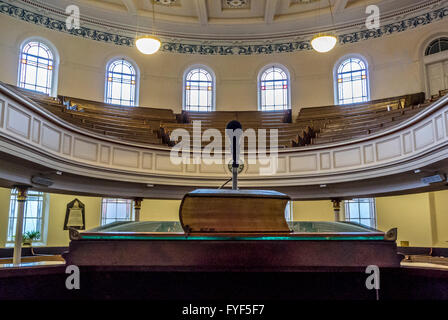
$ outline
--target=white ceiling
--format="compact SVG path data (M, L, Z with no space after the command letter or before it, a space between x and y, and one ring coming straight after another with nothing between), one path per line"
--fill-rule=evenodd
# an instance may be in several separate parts
M65 12L66 6L74 4L78 5L80 9L82 22L99 24L114 29L121 29L125 31L133 31L137 28L142 32L150 32L152 28L153 6L155 10L155 30L161 35L173 38L227 40L273 39L282 37L305 36L317 31L338 30L350 27L362 28L367 16L365 12L368 5L375 4L379 6L381 10L382 18L387 19L398 16L404 17L409 13L409 9L442 1L432 0L425 1L419 0L154 0L154 6L151 0L18 0L14 1L29 6L37 4L50 12ZM333 11L334 19L330 18Z

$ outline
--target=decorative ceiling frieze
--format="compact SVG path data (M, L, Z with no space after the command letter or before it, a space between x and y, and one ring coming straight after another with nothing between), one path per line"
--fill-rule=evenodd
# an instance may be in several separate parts
M311 36L307 35L271 40L197 40L167 37L161 37L162 42L161 51L166 52L188 54L215 55L238 55L271 54L312 50L310 43ZM64 15L57 16L52 12L41 8L33 11L16 5L6 0L0 0L0 13L39 26L92 40L124 46L134 46L134 36L129 32L93 23L81 23L81 28L67 30ZM375 30L359 29L355 31L338 34L338 43L341 45L373 39L414 29L421 26L440 21L448 17L448 6L438 8L431 5L427 11L413 16L407 15L386 24Z
M165 6L179 6L180 4L180 0L153 0L154 4Z
M250 9L250 0L222 0L222 8L225 9Z
M290 5L303 4L308 4L314 2L321 1L319 0L290 0Z

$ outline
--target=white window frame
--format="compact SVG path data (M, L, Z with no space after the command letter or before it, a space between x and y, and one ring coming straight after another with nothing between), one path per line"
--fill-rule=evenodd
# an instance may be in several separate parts
M21 60L22 58L22 53L24 48L28 43L33 42L40 42L49 48L53 55L53 63L51 87L49 96L53 97L57 97L58 87L58 81L60 58L59 53L57 49L51 42L46 39L41 37L34 36L26 39L22 42L19 48L18 58L17 79L16 85L20 88L20 81L22 66Z
M291 110L291 78L290 73L288 68L281 64L277 63L273 63L266 65L262 68L260 70L257 77L257 88L258 106L258 110L261 111L270 112L270 110L263 110L262 107L262 101L261 82L261 78L265 71L273 67L281 69L281 70L286 73L288 86L287 91L287 109L283 109L286 110ZM275 110L272 112L279 111L283 111L281 110Z
M106 65L105 71L104 84L104 103L109 103L107 102L108 92L108 75L111 64L118 60L124 60L130 64L131 64L135 71L135 100L134 105L131 105L131 107L138 107L139 105L140 83L140 70L137 64L134 60L129 58L126 56L115 56L108 61ZM116 106L120 106L122 105L118 105Z
M41 246L46 245L47 239L48 222L49 208L49 195L45 193L41 193L40 195L31 195L42 197L42 203L40 217L41 215L40 222L40 230L39 230L41 237L40 241L33 242L33 246ZM15 189L11 189L8 213L8 228L6 234L6 240L5 242L7 247L13 246L15 240L11 236L9 232L11 225L11 205L13 201L13 197L16 197L15 202L15 210L17 210L18 201L17 198L18 193ZM26 214L26 205L29 200L30 194L36 192L29 189L25 205L25 216ZM25 220L28 218L24 216L24 228L26 224ZM14 228L13 232L15 237L16 228ZM17 216L13 218L17 220Z
M334 101L335 105L344 105L339 103L339 93L338 74L338 70L341 64L347 60L351 58L353 58L361 60L365 65L366 69L366 83L367 97L367 101L371 101L371 76L369 64L366 58L363 56L359 54L350 54L342 57L336 62L333 68L333 77L334 97Z
M134 221L135 219L134 201L130 199L114 198L102 198L101 205L101 210L100 225L103 226L109 223L123 221ZM105 200L107 203L108 201L112 202L121 201L125 201L130 202L131 208L131 210L129 220L116 219L105 217L105 213L103 209L104 208L104 204ZM109 220L111 222L106 222Z
M432 54L426 55L426 52L429 47L433 42L437 40L440 44L440 40L443 39L447 40L448 38L448 36L438 36L433 38L427 43L423 53L425 57L426 56L429 56L437 54L448 50L439 51L439 52Z
M344 201L344 203L345 221L358 223L364 225L366 225L361 223L362 220L366 220L368 218L361 218L360 213L360 203L367 203L365 202L361 202L358 200L365 200L367 199L369 204L369 216L368 221L369 219L371 223L372 224L367 226L371 228L376 228L377 226L376 198L356 198L355 199L349 200ZM358 218L350 218L350 204L354 204L352 203L358 204Z
M182 82L182 111L190 111L186 109L186 78L189 73L193 70L198 68L203 69L208 72L211 76L212 80L212 103L211 110L206 112L211 112L216 111L216 76L214 72L211 68L206 65L202 64L194 64L186 68L182 76L183 81Z

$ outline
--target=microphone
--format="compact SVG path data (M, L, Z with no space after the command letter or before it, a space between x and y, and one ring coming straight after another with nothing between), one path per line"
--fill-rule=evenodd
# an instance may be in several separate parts
M239 164L238 164L240 148L240 140L242 133L242 127L241 123L235 120L231 120L226 126L226 134L229 138L231 146L232 158L233 159L232 164L232 190L238 190L237 182L238 170Z

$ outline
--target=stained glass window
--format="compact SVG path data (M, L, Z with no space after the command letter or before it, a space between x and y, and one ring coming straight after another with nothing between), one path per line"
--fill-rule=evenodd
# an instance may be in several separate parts
M277 66L273 66L264 70L260 77L259 82L259 88L260 110L263 111L279 111L283 110L290 109L289 92L289 78L286 71L281 68Z
M426 49L425 54L426 56L439 53L443 51L444 51L448 50L448 38L446 37L441 37L443 38L439 38L431 42Z
M105 225L113 222L122 221L131 221L134 219L133 200L126 199L104 198L102 200L101 221L101 225Z
M124 59L118 59L111 62L108 66L106 80L106 103L125 106L136 106L136 85L137 77L136 70L131 63Z
M215 86L214 79L211 73L203 68L199 67L190 70L186 74L184 82L184 110L189 111L214 111L214 96Z
M29 41L23 45L20 55L19 72L19 87L30 90L50 95L52 94L53 77L54 67L55 67L54 54L50 48L42 42L36 41Z
M347 221L355 222L369 227L376 228L376 216L375 199L371 198L363 198L361 199L356 199L345 201L345 216Z
M358 58L349 58L340 64L337 70L337 84L338 104L342 105L346 104L359 103L369 101L368 84L368 74L365 62Z
M42 192L33 191L29 191L25 202L25 206L23 228L23 233L28 232L32 232L36 231L40 233L40 239L35 239L39 241L42 239L43 231L43 217L44 195ZM7 241L10 242L14 241L16 231L17 215L18 193L17 189L12 189L10 199L9 218L7 238Z

